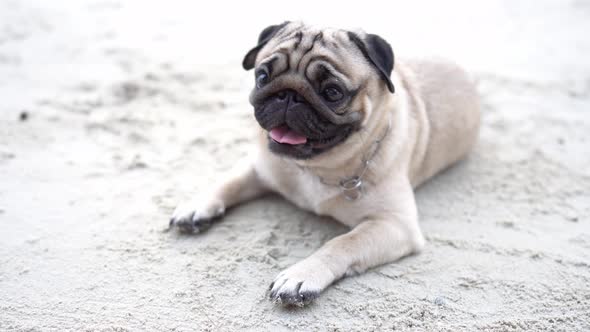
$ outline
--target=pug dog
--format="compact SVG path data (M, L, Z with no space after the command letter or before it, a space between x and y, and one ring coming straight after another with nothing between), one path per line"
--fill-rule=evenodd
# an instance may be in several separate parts
M183 232L194 233L204 231L229 208L269 192L278 193L296 205L319 215L332 217L352 229L347 233L333 238L314 253L278 274L270 286L270 298L282 304L303 305L311 301L336 280L401 258L420 251L426 242L419 226L414 189L431 177L466 156L477 139L480 120L478 96L474 84L465 72L453 63L441 60L395 60L391 45L378 35L335 29L319 29L295 21L267 27L260 33L257 45L247 53L243 61L244 70L254 69L255 85L250 97L256 119L260 126L255 157L200 198L179 206L173 213L169 226Z

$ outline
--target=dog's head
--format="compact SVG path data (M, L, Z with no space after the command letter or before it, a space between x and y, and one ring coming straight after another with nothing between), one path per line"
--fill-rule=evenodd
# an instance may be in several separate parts
M299 159L309 159L343 143L360 128L372 109L370 97L395 92L390 76L393 69L394 57L390 44L376 35L329 29L318 30L300 23L285 22L279 25L269 26L261 32L257 46L248 52L243 61L243 66L246 70L255 69L255 87L249 99L255 110L255 117L262 128L268 131L269 147L273 152Z

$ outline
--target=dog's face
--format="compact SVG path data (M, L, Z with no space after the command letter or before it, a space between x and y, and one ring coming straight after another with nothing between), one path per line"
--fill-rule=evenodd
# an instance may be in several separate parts
M298 159L308 159L327 151L344 142L359 129L372 108L369 95L374 96L384 93L394 93L394 88L390 76L393 66L393 53L389 44L376 35L358 34L341 30L326 29L318 30L299 23L286 23L268 27L260 34L258 44L244 58L243 65L246 70L255 68L255 87L249 99L255 110L255 116L260 126L268 132L269 147L273 152Z

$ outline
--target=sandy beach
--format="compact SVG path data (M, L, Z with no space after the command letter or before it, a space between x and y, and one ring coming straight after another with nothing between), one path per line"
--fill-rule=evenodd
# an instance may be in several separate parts
M391 9L376 10L377 2L340 9L342 14L330 14L334 3L301 2L291 10L272 1L238 4L219 2L205 8L193 2L83 1L1 0L0 5L0 331L12 331L586 331L590 330L590 62L590 3L586 1L509 1L393 2ZM169 217L176 205L209 186L251 150L257 126L248 99L254 75L241 69L241 61L263 27L289 19L345 28L359 27L390 40L397 57L441 55L462 64L476 79L484 108L479 142L470 157L418 188L417 196L421 225L428 242L422 253L337 282L308 308L285 308L268 301L267 287L280 271L307 256L347 228L333 220L302 211L278 196L268 196L230 210L225 219L203 234L189 236L167 231Z

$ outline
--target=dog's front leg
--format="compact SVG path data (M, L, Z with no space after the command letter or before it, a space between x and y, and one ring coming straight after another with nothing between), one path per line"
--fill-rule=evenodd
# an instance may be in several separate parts
M248 163L234 169L221 184L208 189L200 194L195 198L185 203L178 206L173 213L170 223L170 228L177 228L180 232L195 233L200 232L208 228L214 220L216 220L222 216L227 208L254 198L263 194L268 191L267 187L261 182L252 164Z
M404 256L419 251L425 242L417 221L417 212L412 189L407 180L403 182L392 196L393 204L368 217L349 232L333 239L328 242L314 254L285 270L276 277L270 288L270 298L284 304L303 305L317 297L321 291L335 281L345 276L362 272L369 268L397 260Z

